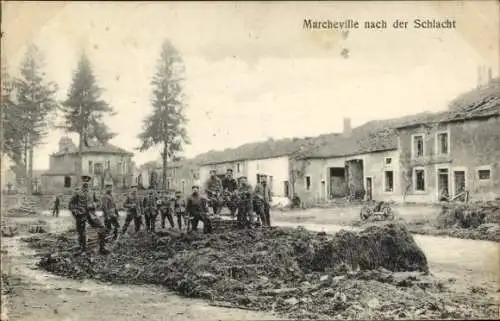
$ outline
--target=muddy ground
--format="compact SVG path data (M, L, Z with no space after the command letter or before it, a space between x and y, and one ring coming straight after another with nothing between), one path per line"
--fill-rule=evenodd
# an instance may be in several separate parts
M38 260L36 253L17 238L7 238L2 243L3 270L8 272L9 287L8 314L11 320L33 320L38 319L67 320L71 316L78 316L77 320L92 320L116 317L121 320L133 320L145 318L155 320L220 319L230 320L283 319L285 315L281 314L214 307L203 301L176 296L162 287L129 285L120 285L90 281L69 280L41 272L34 266ZM454 301L464 302L477 295L498 299L498 248L496 243L423 236L415 236L416 240L427 256L433 277L447 288L446 292L453 292ZM309 229L334 233L342 227L332 224L315 224L302 221L289 222L278 215L274 216L274 224L289 226L303 225ZM72 222L71 217L61 217L57 219L43 217L50 227L51 232L61 232L68 229ZM472 316L490 316L496 308L487 304L478 307ZM317 217L318 211L304 211L304 216ZM24 221L28 220L39 221L39 217L14 219ZM455 317L452 310L448 317Z

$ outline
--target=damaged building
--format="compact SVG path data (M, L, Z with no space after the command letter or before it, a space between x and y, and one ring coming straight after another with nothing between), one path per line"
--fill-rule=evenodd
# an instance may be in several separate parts
M459 197L466 191L471 199L492 199L500 195L500 85L497 78L490 88L479 88L463 95L455 100L447 111L435 114L427 118L405 124L398 128L400 153L402 162L401 166L405 174L401 178L401 184L405 184L404 193L405 201L424 202L432 202Z
M350 119L344 119L344 132L340 135L336 134L327 136L317 147L296 161L296 164L302 164L304 175L296 181L296 191L301 199L313 202L320 202L338 199L365 200L373 199L382 200L398 199L399 189L396 178L398 174L399 155L397 149L397 135L395 131L378 126L374 127L372 122L351 130Z

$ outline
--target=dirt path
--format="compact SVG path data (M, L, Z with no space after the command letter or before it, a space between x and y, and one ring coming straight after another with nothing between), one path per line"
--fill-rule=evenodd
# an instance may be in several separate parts
M2 239L2 253L8 252L2 255L3 272L10 275L10 279L14 286L15 295L9 296L7 310L8 320L28 321L43 320L77 321L114 320L134 321L146 319L151 321L174 320L267 320L282 319L270 313L213 307L209 305L206 301L183 298L169 292L165 288L149 286L125 286L105 284L89 281L82 282L63 278L46 273L37 269L35 265L37 261L34 251L28 248L24 243L20 241L20 237ZM51 228L50 232L57 232L68 228L71 223L71 218L62 216L58 219L45 217ZM32 220L37 221L40 217L28 219L24 218L19 220L26 221Z

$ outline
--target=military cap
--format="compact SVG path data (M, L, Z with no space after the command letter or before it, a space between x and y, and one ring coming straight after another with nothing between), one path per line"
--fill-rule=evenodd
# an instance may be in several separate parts
M113 184L107 184L106 183L105 188L112 188L113 186Z
M137 188L137 186L138 185L134 184L129 187L131 188Z
M154 186L152 185L148 187L148 190L154 190Z
M211 168L210 173L216 173L217 172L216 169L212 169Z
M234 169L229 168L228 170L227 168L227 172L231 172L232 174L233 170Z
M183 193L179 190L175 191L176 194L180 194Z
M199 186L197 185L193 185L192 188L193 189L197 188L198 190L199 188Z
M87 183L91 181L91 177L87 175L83 175L81 176L82 182L83 182Z

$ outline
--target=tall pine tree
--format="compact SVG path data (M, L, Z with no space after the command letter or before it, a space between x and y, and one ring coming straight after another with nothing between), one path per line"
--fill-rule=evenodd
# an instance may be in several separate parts
M182 86L184 70L183 60L179 53L170 41L165 41L162 46L156 72L151 83L153 88L152 110L143 121L143 131L138 137L142 143L138 149L142 151L148 150L154 146L160 145L162 149L161 155L163 163L162 178L162 188L167 190L167 165L168 159L173 159L176 153L182 151L184 144L190 144L185 126L187 122L184 112L186 105Z
M33 161L35 147L40 146L47 135L48 131L52 124L57 106L57 102L55 98L57 87L55 83L46 81L46 76L42 69L44 64L42 55L36 46L30 45L20 67L20 76L15 79L14 83L16 95L16 109L18 121L16 124L24 141L25 159L27 166L27 191L30 195L32 191Z
M95 139L101 143L105 143L115 136L105 123L104 117L114 115L113 108L101 99L102 89L98 86L88 57L84 54L82 54L75 72L72 79L72 83L67 94L67 98L62 104L61 110L63 118L63 123L59 127L71 133L75 133L79 136L77 175L77 183L79 183L81 178L82 164L82 154L84 146L89 146L89 141Z
M2 142L1 146L2 150L1 152L2 160L4 155L8 156L14 163L13 169L16 175L16 181L21 184L26 174L26 166L23 157L23 137L20 124L21 122L21 115L15 103L15 96L14 79L8 74L5 61L2 61L1 78L1 103L0 105L2 118L1 119L1 128L0 133L2 136L0 141Z

